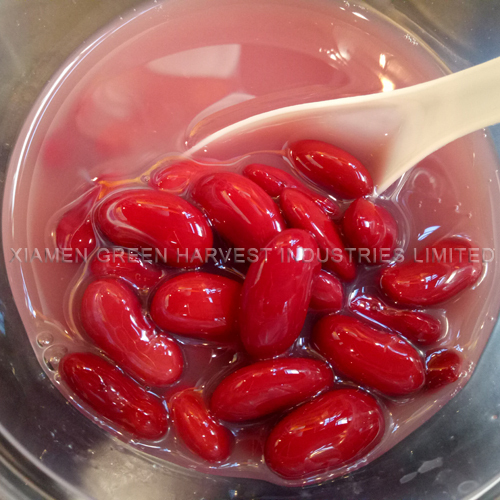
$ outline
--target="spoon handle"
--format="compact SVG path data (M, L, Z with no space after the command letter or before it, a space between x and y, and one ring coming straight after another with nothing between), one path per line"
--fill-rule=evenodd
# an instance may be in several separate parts
M500 57L454 74L436 81L434 92L437 100L442 100L442 111L447 114L443 118L443 122L448 125L449 130L446 136L458 138L466 134L500 122Z
M275 149L290 141L312 138L333 143L355 154L361 160L370 162L370 172L380 194L412 167L427 156L449 143L469 133L500 122L500 57L480 65L434 80L410 87L383 93L307 103L275 109L228 124L206 136L202 132L203 127L211 124L210 117L194 127L196 137L203 137L185 153L189 155L211 152L213 158L225 153L228 158L254 150L251 146L259 145L262 149Z
M393 142L393 147L386 159L383 178L379 186L379 192L382 192L406 171L428 155L456 139L475 131L500 122L500 57L487 62L453 74L420 85L394 92L394 97L398 98L399 104L409 119Z

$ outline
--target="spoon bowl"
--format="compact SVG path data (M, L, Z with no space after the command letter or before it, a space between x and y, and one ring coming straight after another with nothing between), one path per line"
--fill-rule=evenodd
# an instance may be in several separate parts
M243 120L231 122L237 107L252 106L251 101L228 108L228 113L221 112L208 116L193 127L187 141L188 155L196 157L203 156L226 159L255 151L282 149L286 143L300 140L313 139L331 143L347 151L359 159L371 173L378 195L384 191L408 170L425 157L454 140L474 131L500 122L500 57L480 65L425 83L402 89L382 93L315 102L285 107L252 116Z

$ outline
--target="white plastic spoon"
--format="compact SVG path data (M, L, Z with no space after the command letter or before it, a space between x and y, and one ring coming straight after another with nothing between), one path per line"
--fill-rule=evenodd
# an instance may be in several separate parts
M488 62L429 82L398 90L368 95L315 102L281 108L255 115L219 129L213 127L224 121L224 113L220 112L199 122L193 129L187 142L189 155L226 159L255 151L281 149L284 143L305 139L315 139L331 143L344 149L360 159L371 173L379 194L422 159L443 146L469 133L500 122L500 57ZM234 106L252 106L252 101Z

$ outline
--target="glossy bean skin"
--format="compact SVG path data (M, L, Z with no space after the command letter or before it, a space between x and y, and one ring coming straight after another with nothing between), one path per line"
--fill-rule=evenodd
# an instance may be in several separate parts
M312 181L332 192L336 196L346 199L352 199L368 195L373 191L373 182L369 173L359 160L342 149L321 141L311 140L302 140L289 145L288 154L296 169Z
M354 264L347 253L338 231L332 220L306 195L299 190L287 188L283 190L280 199L282 209L286 220L293 227L302 229L308 231L315 236L316 240L321 251L321 259L326 261L322 264L326 269L335 273L343 280L348 281L352 281L356 275L356 269Z
M243 286L240 319L240 336L245 348L249 354L257 358L273 357L286 351L295 341L300 333L305 320L310 299L313 279L320 269L320 265L316 257L317 245L312 236L306 231L294 229L284 231L270 241L267 249L259 254L259 260L251 264Z
M62 216L58 223L55 231L56 245L61 250L65 249L65 258L73 262L82 262L95 249L97 242L96 236L93 227L91 216L92 209L99 196L100 188L97 186L92 188L78 199L76 203Z
M342 223L343 232L350 245L358 249L360 261L367 264L378 264L389 261L396 247L398 232L397 223L391 214L384 208L375 204L364 198L359 198L350 205L343 216ZM368 258L363 258L363 251L366 256Z
M173 396L169 403L173 419L173 422L181 439L190 450L205 460L212 463L226 460L230 455L234 441L233 436L229 430L215 420L210 414L204 402L200 393L192 389L187 389Z
M436 389L454 382L459 379L462 365L462 358L454 349L439 349L426 354L426 380L425 387L428 389Z
M152 263L143 260L138 255L127 253L122 251L100 248L91 261L89 267L91 273L97 277L110 277L112 276L124 278L138 288L149 288L153 287L159 282L163 275L162 269Z
M383 332L357 319L342 315L331 315L323 318L314 326L312 341L314 348L328 360L336 370L360 385L373 388L385 394L393 396L402 396L416 391L424 385L424 364L417 350L408 343L395 334Z
M234 338L238 331L237 321L242 285L234 280L221 276L209 273L195 271L175 276L162 283L154 295L150 310L153 321L164 330L179 334L215 341L222 341Z
M340 213L340 208L334 201L327 197L313 191L308 188L298 179L281 169L261 164L250 164L245 167L243 174L257 184L268 194L274 198L279 197L284 188L295 188L300 190L311 197L316 204L332 217L337 217Z
M140 303L132 288L123 281L113 278L103 278L90 283L83 295L80 314L83 328L96 345L100 348L124 370L147 385L154 386L164 386L174 383L181 375L183 367L183 358L181 350L175 341L163 335L157 335L153 327L144 317Z
M202 213L196 208L180 197L164 192L151 189L128 189L112 193L103 200L96 210L96 221L102 232L113 244L127 248L152 249L159 253L158 257L166 257L166 263L175 267L198 267L206 261L207 250L213 246L213 237L211 229Z
M328 392L301 406L290 413L274 427L267 440L265 447L265 462L276 474L288 479L297 479L310 477L325 471L341 467L354 461L369 452L380 440L384 431L384 418L382 410L375 399L368 394L355 389L345 388Z
M312 310L322 313L331 313L340 311L342 309L344 298L344 293L341 281L336 277L323 270L321 270L313 281L313 284L311 298L309 306Z
M266 247L270 240L284 229L285 225L278 207L269 195L254 182L239 174L228 172L220 172L202 177L195 185L191 195L194 201L203 208L217 230L221 236L235 247L247 250L251 248L260 249Z
M150 187L173 194L181 195L186 192L191 185L195 182L198 177L205 174L210 169L210 165L199 164L187 159L175 161L167 165L159 167L152 172L149 182Z
M416 260L396 265L385 270L382 274L380 283L383 290L394 302L410 306L431 306L449 300L468 287L473 285L480 277L482 270L482 263L470 261L468 252L477 246L464 238L454 237L441 240L431 246L423 248L419 253ZM435 253L439 256L443 251L447 261L438 262Z
M69 353L62 359L58 369L64 383L84 402L101 415L137 438L152 440L157 440L166 434L168 427L168 417L166 409L157 397L149 393L101 357L91 353Z
M428 314L422 312L416 311L403 310L390 306L381 300L372 296L362 295L351 300L350 305L351 310L361 315L393 330L403 335L410 341L423 346L434 344L438 341L441 335L441 324L439 320Z
M246 166L243 171L244 176L250 179L262 188L270 196L274 198L278 197L281 193L283 189L287 187L292 188L299 188L300 181L285 171L280 169L263 164L258 164L254 163Z
M333 201L329 198L308 189L300 188L304 193L311 197L312 200L328 215L333 218L339 217L340 213L340 207Z
M289 408L306 401L316 394L332 385L333 381L333 371L323 362L318 360L305 358L280 358L258 362L240 369L225 378L216 388L211 398L210 407L214 415L223 420L231 422L242 422L259 418Z

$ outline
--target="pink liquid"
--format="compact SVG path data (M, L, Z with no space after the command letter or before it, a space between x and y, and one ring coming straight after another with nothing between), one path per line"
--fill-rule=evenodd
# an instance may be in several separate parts
M139 177L167 154L184 151L191 123L229 104L267 95L267 108L309 101L320 95L329 98L391 90L444 75L443 66L426 48L365 8L334 1L280 0L259 4L246 1L210 1L184 0L165 3L112 25L76 54L53 80L25 125L12 159L5 196L3 227L4 247L11 286L34 350L48 376L67 397L56 372L57 362L65 352L94 349L83 336L76 313L83 288L88 279L84 265L12 261L12 249L27 248L30 257L34 249L54 248L53 227L68 205L96 179L122 179ZM498 202L499 190L495 175L496 159L487 137L481 131L447 146L423 161L379 200L399 219L402 246L411 250L447 235L467 235L481 248L496 248L498 221L491 206ZM499 275L495 260L488 264L480 282L441 308L427 311L446 319L446 334L440 346L458 349L465 360L460 380L436 392L418 395L402 400L382 399L388 424L383 441L360 462L313 478L309 482L324 480L363 466L395 445L441 408L468 381L496 320L500 301L494 287ZM236 449L226 463L209 467L185 449L172 426L164 439L154 444L130 441L130 447L176 464L215 474L258 478L281 484L300 485L305 481L284 481L270 471L262 461L262 443L275 417L255 426L231 427L237 437ZM246 360L229 349L180 338L187 362L183 379L162 394L170 394L190 385L203 386L208 394L223 377ZM255 161L287 169L280 152L254 153L229 162L225 168L238 170ZM345 289L348 297L363 286L375 287L374 270L362 270L357 280ZM128 442L129 438L97 418L86 408L79 408L118 438ZM307 342L301 339L293 352L307 354ZM360 158L369 166L377 147ZM303 328L307 338L313 318Z

